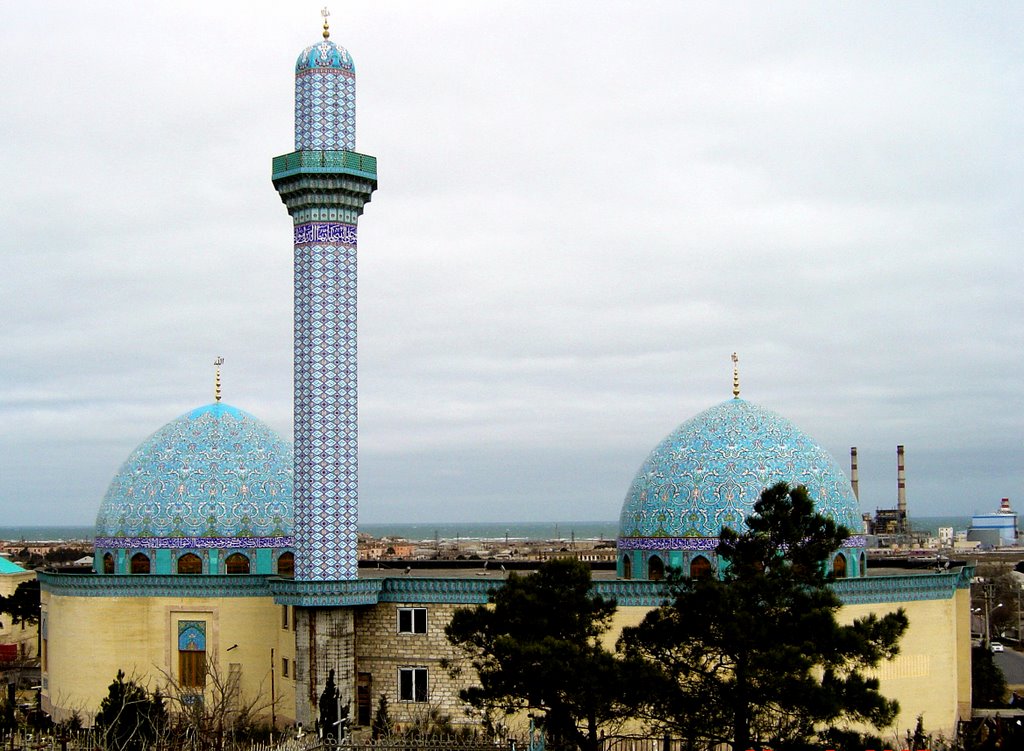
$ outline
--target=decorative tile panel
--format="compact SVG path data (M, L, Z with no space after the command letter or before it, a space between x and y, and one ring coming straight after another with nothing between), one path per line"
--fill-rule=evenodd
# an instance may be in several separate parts
M294 537L290 535L277 537L171 537L167 538L153 537L95 537L95 547L100 548L153 549L191 550L206 549L253 548L291 548L294 544Z
M304 50L297 60L295 82L295 147L296 151L337 150L355 151L355 68L351 57L347 51L327 39Z
M351 224L335 222L310 222L294 226L294 244L325 243L343 244L355 247L357 240L357 228L355 224Z
M477 579L442 577L391 577L344 581L306 582L269 577L217 575L213 576L137 575L104 576L39 572L38 577L45 592L63 596L94 597L273 597L276 603L312 607L371 605L381 602L476 604L486 602L490 591L503 586L505 579ZM959 590L969 590L975 567L966 566L944 572L838 579L830 585L845 604L864 603L891 603L930 599L949 599ZM594 591L601 596L614 598L620 606L657 606L666 600L665 583L645 580L594 581Z
M294 404L296 551L296 578L303 580L344 580L357 578L358 425L357 416L357 279L356 226L334 223L313 223L295 226L294 265ZM321 237L338 237L336 241L322 242Z
M254 575L228 575L224 574L196 575L159 574L137 575L124 574L108 575L56 573L39 572L38 578L44 591L63 596L108 598L118 597L223 598L248 597L269 597L271 593L267 577Z
M183 620L178 622L178 651L206 651L206 622L195 620Z
M617 545L618 550L672 550L713 551L718 547L719 537L690 537L682 538L660 537L632 537L630 538L619 538ZM863 548L866 543L864 536L854 535L844 539L840 547L847 548Z

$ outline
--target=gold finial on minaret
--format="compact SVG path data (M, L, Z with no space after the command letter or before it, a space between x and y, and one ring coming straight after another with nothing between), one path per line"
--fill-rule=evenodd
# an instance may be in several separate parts
M323 37L326 41L330 35L328 22L328 18L330 13L326 6L321 10L321 14L324 18L323 31Z
M224 364L224 357L219 356L214 360L215 370L215 400L218 404L221 400L221 377L220 366Z
M733 394L734 398L739 398L740 391L738 367L738 356L736 352L734 352L731 357L733 364Z

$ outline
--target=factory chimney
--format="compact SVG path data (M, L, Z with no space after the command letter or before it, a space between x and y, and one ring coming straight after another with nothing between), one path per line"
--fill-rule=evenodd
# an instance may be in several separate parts
M858 470L857 447L851 447L850 451L851 459L851 471L850 478L852 489L855 497L859 502L859 481Z
M897 505L901 520L905 520L907 516L906 489L904 454L904 445L897 445L898 493Z

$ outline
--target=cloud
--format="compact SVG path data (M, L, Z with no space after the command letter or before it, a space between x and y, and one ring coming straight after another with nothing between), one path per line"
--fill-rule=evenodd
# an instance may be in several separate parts
M374 521L531 518L615 517L635 467L676 423L730 395L730 352L740 351L744 395L791 418L844 461L849 445L859 445L865 509L894 503L888 454L906 443L912 513L968 513L1020 495L1022 403L1014 378L1021 368L1021 132L1020 9L925 5L591 4L404 2L354 5L332 16L333 37L353 51L359 75L359 148L380 158L380 186L360 223L360 412L363 518ZM299 49L319 38L318 5L187 2L166 8L100 3L5 8L0 156L9 172L0 208L3 330L0 334L0 496L12 522L90 521L107 483L133 446L166 421L211 397L213 357L224 354L226 398L290 433L291 299L289 220L269 181L270 157L291 150L291 68Z

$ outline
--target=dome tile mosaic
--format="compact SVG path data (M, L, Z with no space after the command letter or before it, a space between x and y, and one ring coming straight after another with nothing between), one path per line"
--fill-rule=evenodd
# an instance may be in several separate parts
M325 39L307 47L301 52L296 61L295 72L299 73L316 68L330 68L344 70L351 73L355 72L354 62L348 51L328 39Z
M355 91L356 81L354 61L347 50L326 39L305 49L298 57L295 68L295 151L310 150L355 150Z
M710 408L680 425L651 452L634 478L621 511L619 529L619 549L669 549L713 550L722 526L742 529L763 489L780 481L806 486L818 510L854 532L860 529L859 508L849 481L830 454L788 420L775 413L737 397Z
M293 545L293 474L291 446L264 423L248 413L226 404L217 403L200 407L168 423L140 444L115 475L101 504L96 523L96 548L163 548L186 549L221 548L283 548Z

